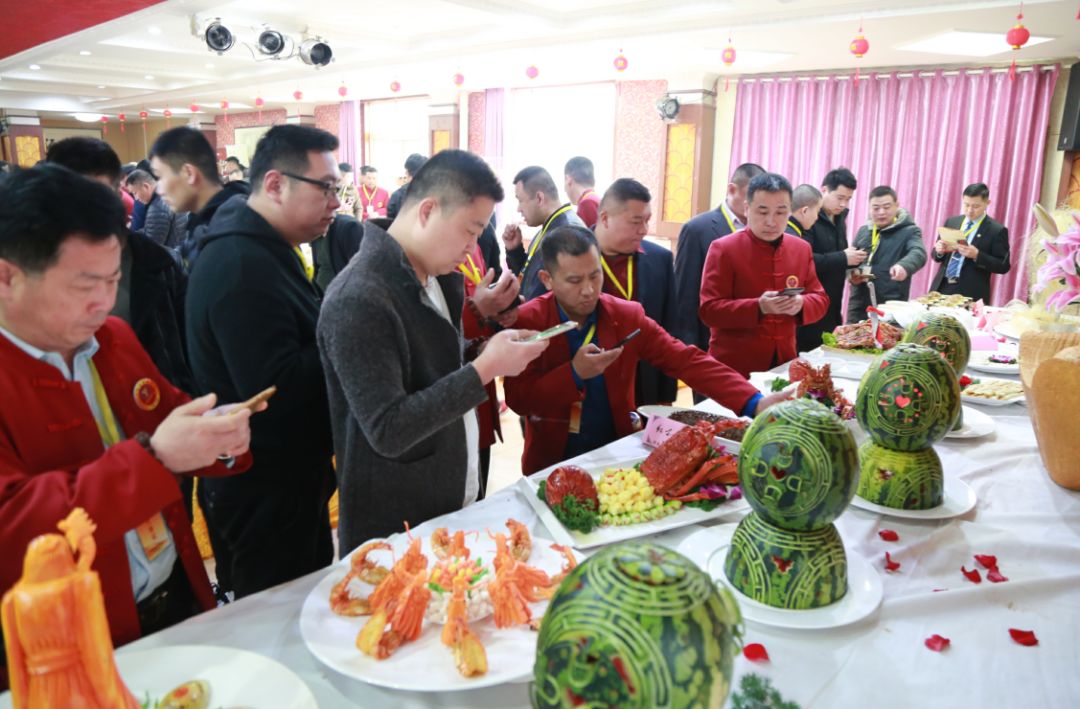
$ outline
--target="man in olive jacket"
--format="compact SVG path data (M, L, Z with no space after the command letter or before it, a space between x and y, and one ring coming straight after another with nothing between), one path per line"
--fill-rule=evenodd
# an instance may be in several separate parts
M847 317L847 323L855 323L867 319L866 308L871 305L870 293L866 284L869 279L862 272L868 264L873 276L877 303L881 304L890 300L909 300L911 277L927 263L927 254L920 229L907 211L899 207L896 193L890 186L877 186L870 193L870 221L859 229L853 246L869 254L861 270L854 270L850 279L852 284Z

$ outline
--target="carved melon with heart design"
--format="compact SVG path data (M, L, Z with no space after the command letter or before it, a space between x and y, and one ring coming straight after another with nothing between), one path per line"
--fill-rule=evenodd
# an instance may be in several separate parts
M862 498L879 505L898 509L919 510L931 509L943 503L944 480L942 464L936 451L932 448L916 452L904 452L891 450L868 441L859 448L860 470L857 494Z

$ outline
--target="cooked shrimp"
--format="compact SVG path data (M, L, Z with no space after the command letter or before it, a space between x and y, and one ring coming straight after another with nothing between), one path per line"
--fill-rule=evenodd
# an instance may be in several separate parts
M378 566L367 557L375 549L392 550L391 546L385 542L368 542L351 555L350 570L343 579L333 586L330 596L330 607L334 613L345 616L354 616L370 614L371 609L367 598L357 598L352 596L348 587L354 577L372 585L378 585L389 575L390 570L384 567Z
M506 525L510 531L510 551L513 557L519 561L528 561L531 554L532 542L528 529L523 523L513 519L508 519Z

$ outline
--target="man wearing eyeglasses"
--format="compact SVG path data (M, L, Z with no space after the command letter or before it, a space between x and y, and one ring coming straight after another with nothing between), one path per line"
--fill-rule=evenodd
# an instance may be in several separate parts
M187 296L187 334L190 357L199 392L216 391L223 401L242 401L271 386L278 387L269 410L252 419L252 450L255 462L246 480L237 484L200 483L199 499L211 530L220 588L243 597L330 564L333 554L327 509L334 487L331 432L326 387L315 338L321 293L307 277L295 248L325 233L340 205L337 194L338 164L333 153L339 142L330 133L307 126L283 125L270 129L258 143L250 168L251 194L246 203L214 215L191 274Z

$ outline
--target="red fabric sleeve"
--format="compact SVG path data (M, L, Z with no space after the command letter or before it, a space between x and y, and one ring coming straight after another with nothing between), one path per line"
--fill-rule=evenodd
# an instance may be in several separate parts
M760 319L761 314L757 298L734 298L735 269L731 259L724 253L724 245L720 239L711 244L706 259L701 282L701 292L699 314L702 322L709 327L748 329L756 327Z

